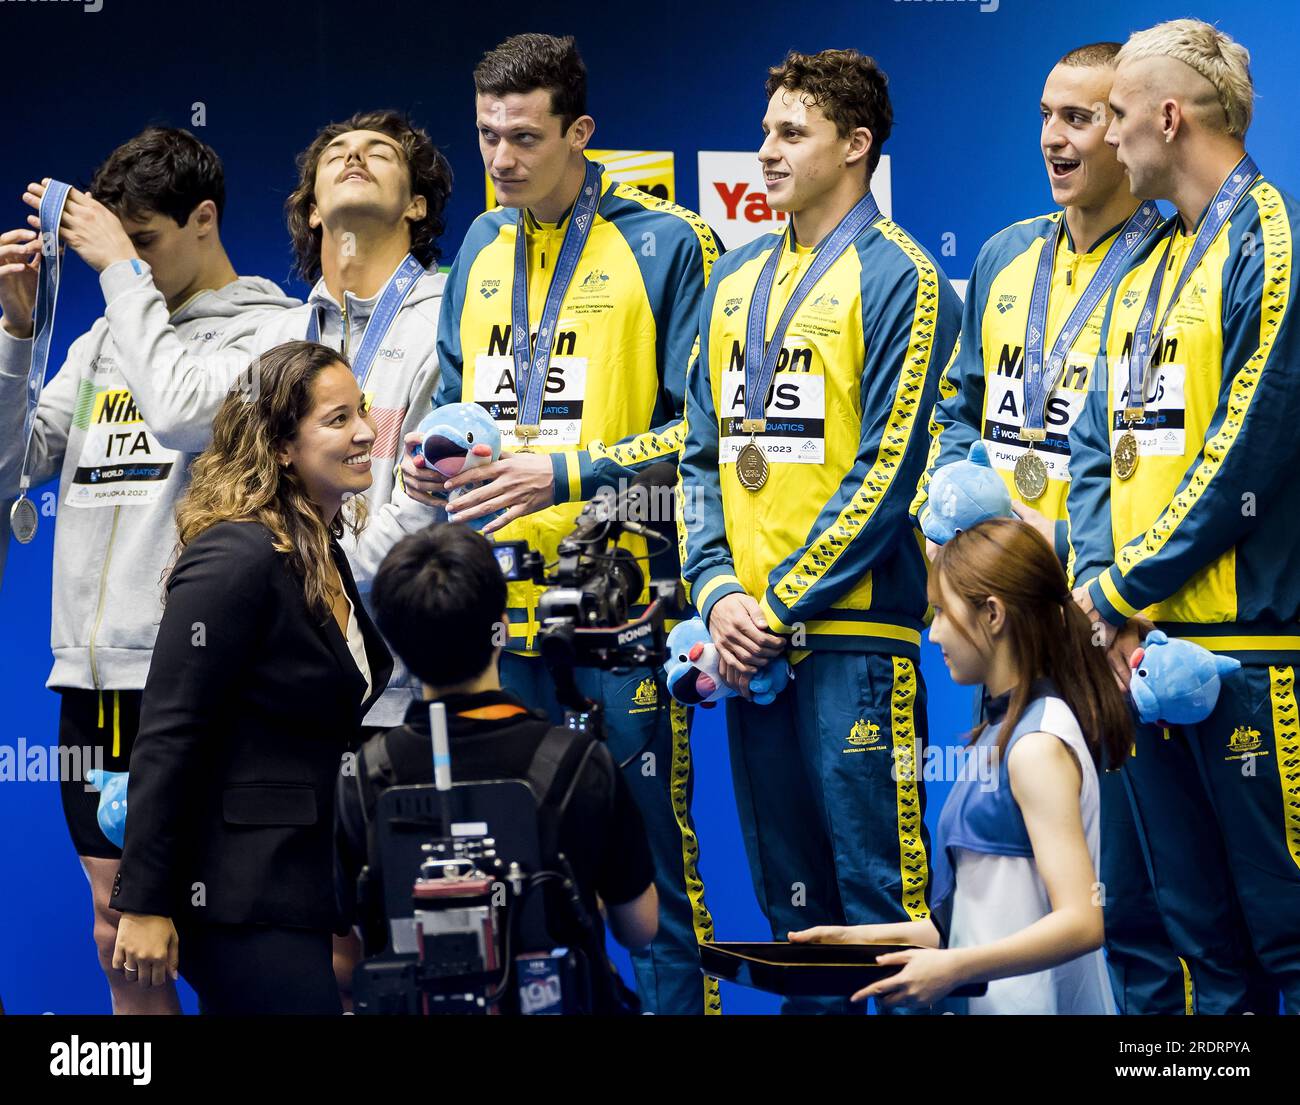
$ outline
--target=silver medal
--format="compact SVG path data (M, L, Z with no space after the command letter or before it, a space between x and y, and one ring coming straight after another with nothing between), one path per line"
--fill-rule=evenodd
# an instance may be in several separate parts
M38 529L38 513L31 499L24 495L18 498L12 505L10 513L10 524L13 535L21 544L29 544L33 539Z

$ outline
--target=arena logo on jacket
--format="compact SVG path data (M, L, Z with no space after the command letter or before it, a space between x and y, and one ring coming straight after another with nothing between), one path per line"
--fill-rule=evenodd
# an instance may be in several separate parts
M588 160L602 164L605 168L608 179L618 183L627 184L660 199L675 203L675 160L672 151L613 150L586 150ZM498 205L490 177L485 174L486 198L486 209L491 210Z

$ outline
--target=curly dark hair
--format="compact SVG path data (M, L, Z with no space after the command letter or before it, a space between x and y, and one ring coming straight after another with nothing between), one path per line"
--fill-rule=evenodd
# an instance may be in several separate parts
M170 217L181 227L185 226L191 213L203 201L211 199L215 204L219 227L225 201L224 173L221 160L213 149L185 130L176 128L150 127L113 150L107 158L94 172L88 191L117 214L140 220L156 213Z
M765 93L770 98L778 88L796 90L808 96L836 126L839 136L846 137L854 128L865 127L871 132L872 140L867 167L869 173L874 173L880 159L882 146L892 132L893 112L887 87L888 78L873 59L854 49L826 50L810 55L791 51L780 65L770 69Z
M321 344L295 340L274 347L253 360L246 376L235 382L212 421L212 444L193 462L190 485L176 506L177 554L209 527L223 521L259 521L275 535L275 548L289 556L289 563L302 582L307 605L324 621L329 615L332 602L330 536L342 537L347 528L358 534L368 518L365 496L354 496L329 524L324 521L295 470L278 465L275 450L297 437L302 423L310 411L315 380L326 369L337 364L350 367L343 355Z
M539 88L551 92L551 111L561 119L561 133L566 132L576 119L586 114L587 72L572 36L557 37L533 32L512 36L484 55L476 67L473 76L476 93L486 95L503 95L509 93L529 93Z
M449 163L424 130L416 126L406 115L391 109L357 113L342 122L331 123L321 130L308 148L298 156L299 184L286 201L286 216L299 274L310 284L321 276L320 252L321 230L309 226L310 210L315 201L314 188L317 165L326 146L345 133L360 130L376 131L395 139L403 151L409 168L412 194L426 197L426 216L411 225L411 254L427 268L440 257L437 241L445 229L444 210L452 188L452 173Z

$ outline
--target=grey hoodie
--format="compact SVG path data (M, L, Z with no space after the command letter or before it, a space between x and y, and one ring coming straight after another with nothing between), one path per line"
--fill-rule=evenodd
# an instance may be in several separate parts
M342 541L359 590L365 600L381 560L399 539L445 517L441 511L407 496L397 476L404 438L430 410L438 381L436 335L445 275L432 270L419 278L389 329L364 383L379 434L372 449L372 484L366 495L369 521L357 540L347 533ZM168 324L163 300L153 283L147 266L125 262L110 266L100 277L106 300L106 315L118 348L137 362L164 366L166 375L182 382L185 393L225 394L234 378L248 366L250 358L284 342L304 339L313 309L321 312L320 342L354 354L380 296L361 299L345 292L348 336L344 335L344 310L320 279L311 292L307 304L259 316L257 329L244 329L218 346L194 346ZM387 690L366 715L366 725L399 726L419 685L396 657ZM210 427L204 423L189 444L198 452L206 446Z
M51 642L55 662L46 686L89 689L143 689L162 610L160 582L176 546L174 509L187 484L191 456L206 445L212 419L246 356L227 356L228 386L200 388L155 359L130 354L116 342L104 317L71 345L67 359L42 392L35 420L30 469L33 488L61 473L54 552ZM189 353L214 350L252 334L258 323L299 303L261 277L241 277L224 288L199 292L169 317L160 293L148 309ZM32 341L15 339L0 327L0 500L17 493L23 456L23 424ZM100 276L107 297L113 277L149 280L148 266L138 260L112 267Z

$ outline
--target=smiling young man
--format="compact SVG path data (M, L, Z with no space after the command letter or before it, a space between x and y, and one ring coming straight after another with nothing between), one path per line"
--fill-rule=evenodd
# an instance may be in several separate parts
M1125 684L1145 623L1242 661L1242 670L1226 677L1211 716L1196 725L1142 728L1127 768L1136 819L1144 831L1156 894L1168 933L1192 972L1197 1012L1277 1012L1279 990L1290 1013L1300 1012L1300 743L1294 672L1300 653L1300 527L1291 482L1300 407L1298 277L1293 251L1300 207L1259 171L1244 149L1254 103L1248 52L1222 31L1196 20L1176 20L1133 34L1120 53L1110 101L1113 116L1108 136L1137 196L1170 201L1177 209L1152 253L1118 283L1109 311L1103 346L1110 375L1091 389L1072 442L1069 502L1078 599L1111 644L1112 665ZM1267 990L1256 985L1258 967L1266 974Z
M14 230L0 236L0 411L0 499L14 493L25 470L33 487L60 474L59 507L55 524L51 644L55 662L46 685L60 694L59 745L96 748L103 760L81 766L121 772L128 767L162 608L159 582L177 543L173 511L188 482L188 464L208 439L210 421L222 396L190 395L183 382L141 358L118 335L132 324L112 318L112 308L70 346L65 362L40 393L27 450L24 394L33 353L33 315L40 241L35 230ZM219 227L225 203L224 170L215 152L185 130L149 128L113 151L91 180L98 207L143 267L153 266L157 317L186 356L252 333L259 319L297 304L267 279L237 276L221 242ZM69 831L92 890L95 946L110 986L113 1010L120 1013L179 1013L174 988L141 991L111 964L119 913L107 904L122 852L102 833L97 820L98 794L81 777L61 780L61 796ZM78 208L82 193L72 192L68 207Z
M481 402L500 426L508 453L501 461L447 481L448 489L487 480L457 501L456 520L468 520L502 509L507 512L484 530L499 539L524 541L551 563L586 499L656 461L675 461L680 448L686 370L692 353L699 303L719 246L709 228L693 213L617 182L583 155L596 125L586 110L586 71L572 39L525 33L487 53L475 70L476 118L483 162L502 205L473 223L453 266L438 339L442 376L437 402ZM582 693L602 703L609 744L646 822L655 861L661 923L653 944L631 955L643 1008L658 1013L720 1012L717 983L700 976L697 941L713 939L690 812L691 767L687 711L668 697L658 674L642 670L620 675L584 669L577 678ZM537 652L539 586L524 580L509 584L508 639L501 663L502 684L527 702L563 720L549 675ZM649 561L648 577L675 578L679 572L675 548L650 547L642 537L627 535L619 543ZM644 610L645 592L635 598L634 613Z
M1110 291L1132 263L1149 251L1163 221L1153 203L1142 204L1130 191L1127 176L1105 138L1110 116L1106 106L1120 44L1104 42L1078 47L1062 57L1047 75L1040 102L1040 145L1052 197L1062 210L1020 221L994 235L980 250L965 297L962 336L940 380L940 398L930 425L930 449L926 472L910 509L918 523L927 508L929 480L939 467L966 458L972 442L983 439L992 465L1006 485L1017 513L1052 542L1063 562L1068 560L1066 496L1069 483L1069 434L1083 406L1099 351L1101 325ZM1108 959L1120 1011L1132 1013L1179 1013L1185 1010L1183 973L1158 916L1120 772L1101 774L1103 800L1102 877L1109 890L1105 903Z
M907 509L925 463L927 422L961 321L957 296L931 256L875 208L869 182L893 123L885 76L872 60L850 49L791 55L769 73L761 160L771 208L791 214L791 230L758 239L720 260L700 311L698 360L689 378L682 472L683 488L702 492L701 508L679 519L690 593L720 651L722 676L746 696L728 701L728 730L737 801L756 894L776 938L832 917L835 924L917 920L927 916L928 852L919 764L926 736L925 691L917 664L925 611L925 560L910 526ZM769 706L748 702L748 679L787 646L794 647L795 681ZM847 1001L789 1001L786 1007L848 1010Z

